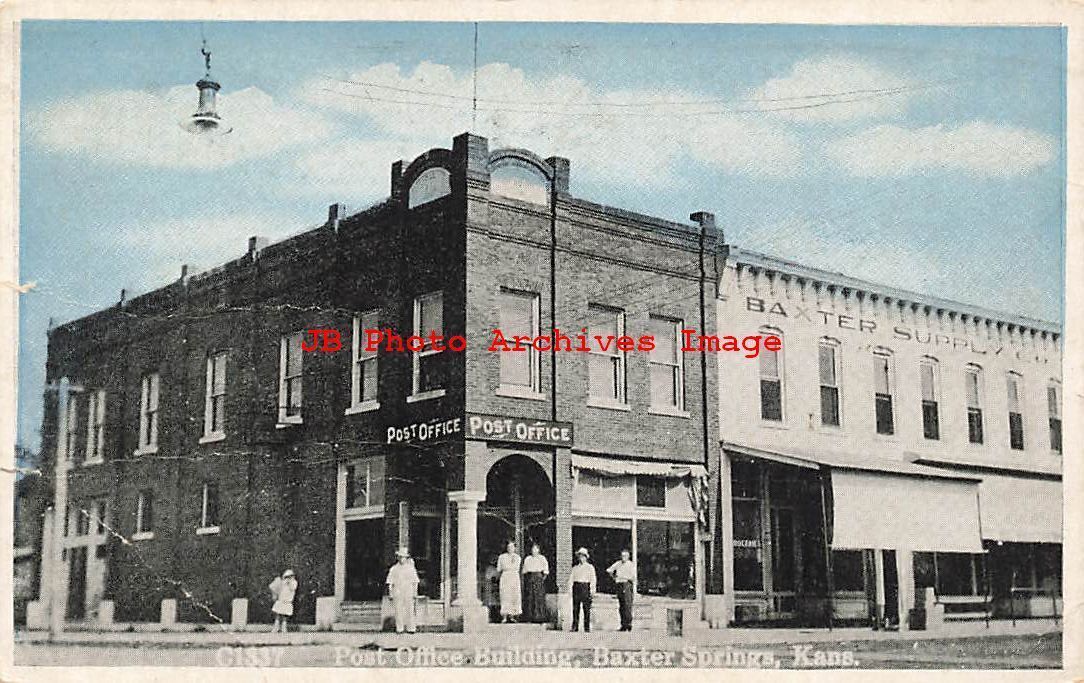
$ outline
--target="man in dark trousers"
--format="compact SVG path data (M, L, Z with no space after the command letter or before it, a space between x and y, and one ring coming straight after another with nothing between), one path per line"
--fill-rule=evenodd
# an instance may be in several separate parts
M621 553L621 559L615 562L607 569L607 573L612 577L616 585L620 619L620 631L632 631L632 608L635 591L636 569L635 563L631 561L629 551L625 548Z
M589 554L586 548L581 547L577 551L577 563L572 569L569 582L570 591L572 595L573 611L572 631L578 631L580 610L582 606L584 621L584 632L590 632L590 615L592 596L596 589L597 575L594 567L589 561Z

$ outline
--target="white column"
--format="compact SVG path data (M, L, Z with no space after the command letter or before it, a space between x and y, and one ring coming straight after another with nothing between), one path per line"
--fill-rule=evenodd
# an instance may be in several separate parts
M345 556L346 532L345 520L347 477L347 468L346 464L340 464L337 471L336 490L335 548L334 563L334 595L337 602L341 604L345 597L345 582L346 560Z
M448 493L449 500L457 505L457 595L452 605L473 606L480 604L477 587L477 504L485 499L485 492L465 491L453 491Z
M873 550L874 555L875 579L875 615L876 623L875 628L879 630L883 628L883 624L885 612L886 600L884 574L884 554L882 549L878 548Z
M911 549L896 549L897 572L898 580L899 626L901 632L910 630L909 613L915 606L915 591L913 565L913 554Z

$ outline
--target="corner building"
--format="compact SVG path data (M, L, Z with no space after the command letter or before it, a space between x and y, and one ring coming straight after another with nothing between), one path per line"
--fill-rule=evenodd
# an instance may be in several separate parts
M720 403L722 500L728 509L722 535L725 615L731 622L823 625L834 621L919 628L932 619L1050 616L1061 612L1062 543L1061 329L1055 324L888 287L731 247L720 283L718 312L719 328L778 335L783 349L751 361L731 353L719 361L719 395L742 398Z
M691 224L678 224L591 203L569 195L569 161L515 149L489 150L486 139L464 133L452 145L392 166L389 199L352 216L334 204L324 225L271 245L252 237L246 254L209 272L183 276L172 284L50 331L43 451L60 467L63 562L46 561L44 585L66 587L46 598L70 620L94 620L107 602L117 622L156 621L163 600L177 599L178 621L226 622L240 597L251 621L270 620L268 582L288 566L300 575L296 620L324 627L341 622L387 624L383 582L397 546L409 546L420 576L419 623L468 631L485 627L496 588L489 569L510 539L524 555L536 541L551 562L548 602L550 621L564 623L571 605L566 589L575 547L588 546L600 575L594 618L602 629L618 615L605 567L629 547L638 566L637 627L662 628L677 609L689 625L701 622L701 600L718 574L719 487L710 485L719 466L716 354L680 354L679 329L715 330L717 278L726 255L710 214L694 214ZM494 328L507 335L548 333L554 326L569 335L656 335L653 353L594 347L590 352L489 352ZM466 336L467 350L365 351L365 329ZM341 351L303 351L315 328L339 331Z

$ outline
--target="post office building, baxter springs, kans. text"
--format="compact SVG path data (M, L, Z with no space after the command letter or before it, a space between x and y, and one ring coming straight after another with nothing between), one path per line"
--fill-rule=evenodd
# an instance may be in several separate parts
M324 225L269 246L254 238L241 258L50 330L43 446L47 469L59 461L56 534L45 533L39 610L63 609L69 620L95 620L105 604L117 622L158 621L163 600L176 600L178 621L228 622L240 607L253 622L270 619L267 583L287 566L299 573L297 621L325 627L337 622L382 622L385 572L399 546L408 546L420 575L419 622L474 631L488 622L489 568L510 539L524 552L536 541L549 560L548 603L553 622L568 621L567 583L575 548L589 547L600 576L595 611L603 629L618 617L605 567L628 547L638 568L634 617L638 628L663 628L680 612L685 628L756 621L897 620L905 628L927 585L940 597L1032 595L1060 589L1060 329L1053 325L881 287L728 247L709 213L694 213L688 226L599 205L569 195L569 161L516 149L489 150L486 139L463 133L452 145L392 166L390 198L353 216L334 204ZM595 348L589 353L489 352L492 330L534 336L553 330L656 337L651 353ZM713 334L778 334L783 348L748 360L743 354L681 353L681 329ZM466 351L366 352L359 332L378 328L466 336ZM344 346L338 353L301 352L307 329L338 329ZM916 523L943 522L916 538L907 515Z

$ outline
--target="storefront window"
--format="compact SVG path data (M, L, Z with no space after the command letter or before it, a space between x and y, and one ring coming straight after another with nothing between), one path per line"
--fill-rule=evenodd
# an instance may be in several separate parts
M865 590L863 551L857 550L833 550L832 559L832 565L834 585L834 590L841 591L861 592ZM917 582L917 569L916 571L916 584Z
M624 528L572 526L572 549L583 547L589 551L591 563L595 566L597 577L597 592L615 594L616 590L613 580L605 570L613 562L619 559L622 550L631 550L631 521L615 520L619 524L624 523L630 525Z
M694 570L693 523L647 520L636 520L638 593L643 594L685 599L695 596Z

